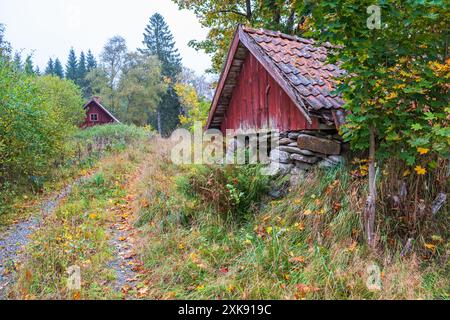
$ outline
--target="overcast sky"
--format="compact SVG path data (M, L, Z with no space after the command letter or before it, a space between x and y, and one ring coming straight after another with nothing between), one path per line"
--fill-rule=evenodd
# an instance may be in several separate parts
M199 73L203 73L211 64L211 58L202 52L198 52L187 46L190 39L205 39L208 31L202 28L193 13L185 10L179 11L177 6L170 0L24 0L0 0L0 23L6 24L6 38L12 45L15 50L23 49L23 55L33 52L34 61L39 65L42 72L50 56L59 58L65 65L70 47L74 47L78 55L80 51L91 49L97 58L107 39L115 35L121 35L126 39L129 50L134 50L138 47L142 47L143 31L151 15L157 12L163 15L173 34L183 60L183 64Z

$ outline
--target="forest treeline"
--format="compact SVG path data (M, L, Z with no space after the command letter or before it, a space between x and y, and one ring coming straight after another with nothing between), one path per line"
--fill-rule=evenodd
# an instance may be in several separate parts
M119 36L115 36L108 40L98 58L88 49L86 56L83 51L78 55L71 47L65 67L59 58L50 58L43 73L33 62L32 55L28 55L23 62L20 52L13 49L5 37L5 27L0 23L0 208L0 212L8 209L7 204L24 190L40 191L55 169L70 165L80 148L75 145L75 136L79 134L79 126L84 119L85 113L82 107L91 96L100 96L102 103L120 119L122 123L157 129L162 134L168 134L178 126L188 122L188 113L198 114L195 110L200 103L204 106L209 105L208 100L211 94L210 84L204 76L198 76L194 71L183 67L170 31L162 16L156 13L151 17L143 38L143 48L133 51L128 50L125 39ZM203 114L198 116L205 118L208 108L203 108ZM125 126L122 131L128 130Z
M157 13L151 17L143 35L143 47L130 51L124 38L117 35L108 40L98 58L89 50L78 53L71 47L64 67L59 58L50 57L43 72L33 63L32 55L27 55L23 62L20 52L16 51L12 58L12 65L27 75L39 76L44 75L52 76L71 81L81 89L83 99L87 100L94 96L99 96L107 108L123 123L131 123L139 126L150 125L164 135L170 134L177 126L187 121L186 117L191 109L196 109L199 104L208 105L212 94L212 83L203 75L198 75L193 71L183 66L171 32L163 17ZM198 120L204 121L207 111L203 111ZM195 99L191 100L194 93Z

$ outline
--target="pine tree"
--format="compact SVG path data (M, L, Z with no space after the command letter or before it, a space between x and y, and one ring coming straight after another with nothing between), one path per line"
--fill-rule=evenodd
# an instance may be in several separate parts
M77 79L77 83L84 91L85 85L86 87L86 82L85 80L87 72L86 65L86 60L84 52L82 51L80 54L79 60L78 60Z
M164 76L168 77L173 81L182 70L182 67L180 55L175 47L175 43L171 32L162 15L155 13L150 19L144 33L144 39L143 43L146 48L138 50L141 52L158 57L162 64L162 72Z
M45 74L48 75L54 75L54 63L52 58L50 58L47 64L47 66L45 70Z
M62 79L63 77L64 79L64 73L62 65L59 59L57 57L54 62L54 74Z
M30 55L28 55L25 61L24 70L25 73L29 75L31 75L35 74L34 68L32 60L32 56Z
M21 54L18 52L16 52L14 56L13 63L15 69L18 70L22 70L22 61Z
M138 50L142 53L149 55L155 56L161 61L162 67L162 76L170 79L170 84L167 91L162 97L161 101L157 109L155 123L160 134L169 134L178 125L181 106L177 95L173 87L177 76L182 70L181 59L169 28L164 19L159 13L155 13L150 19L144 33L144 39L143 43L146 48Z
M97 67L97 62L95 58L90 49L89 49L87 54L86 61L86 69L88 73Z
M71 80L77 83L78 77L78 64L74 49L72 48L71 48L69 53L68 60L66 66L66 79Z

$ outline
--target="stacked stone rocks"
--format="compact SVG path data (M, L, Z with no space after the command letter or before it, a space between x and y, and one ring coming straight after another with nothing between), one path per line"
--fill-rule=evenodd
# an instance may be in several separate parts
M281 133L279 136L279 146L270 152L270 157L271 163L269 169L272 174L286 174L299 175L316 165L323 168L333 167L343 162L343 158L341 154L342 149L341 145L342 141L339 135L335 134L329 134L322 132L305 130L303 131L297 131Z

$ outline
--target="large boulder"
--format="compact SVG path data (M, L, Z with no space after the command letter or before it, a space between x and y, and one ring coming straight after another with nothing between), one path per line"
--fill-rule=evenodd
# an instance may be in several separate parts
M288 152L282 151L278 149L272 149L270 153L270 159L275 162L279 162L282 163L287 164L291 163L290 156L290 155Z
M324 154L331 155L339 155L341 150L341 146L338 142L331 140L310 135L303 134L299 135L296 143L300 149L305 149Z

